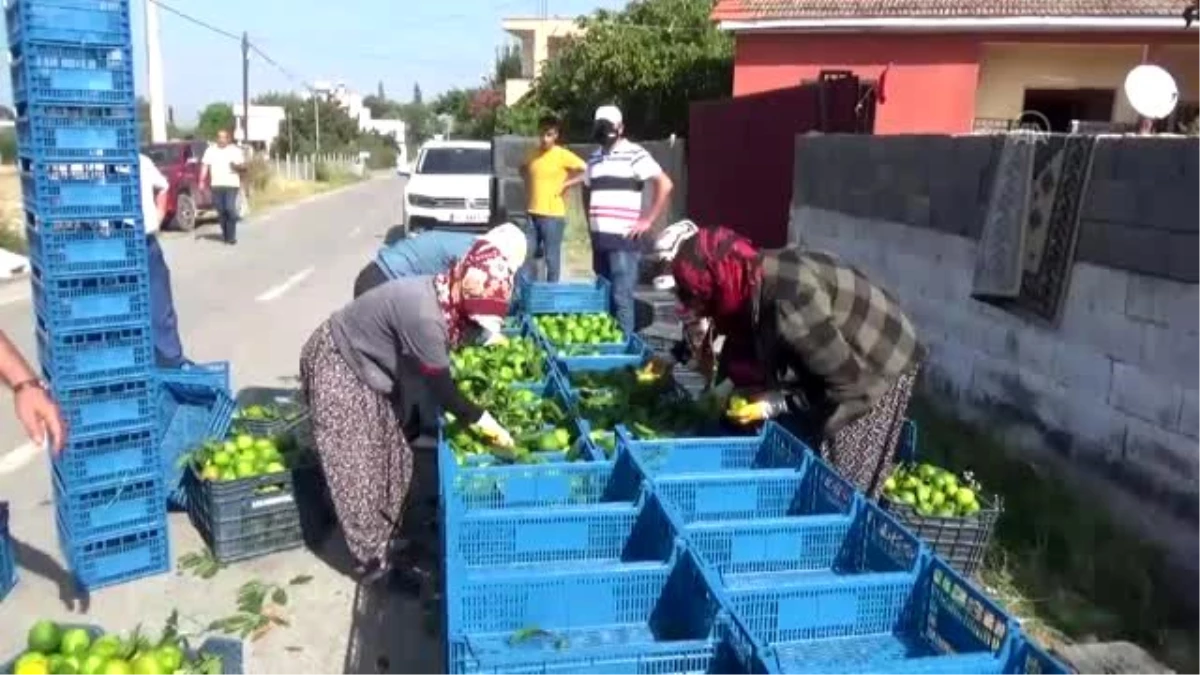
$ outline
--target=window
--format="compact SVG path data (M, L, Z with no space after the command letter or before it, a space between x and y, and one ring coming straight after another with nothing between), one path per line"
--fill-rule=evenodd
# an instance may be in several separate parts
M1021 119L1023 123L1039 119L1039 126L1049 123L1051 128L1043 131L1058 132L1071 132L1073 120L1089 122L1111 122L1114 106L1116 93L1115 89L1026 89L1024 94L1023 113L1040 113L1040 115L1028 114ZM1046 121L1040 120L1043 115Z
M186 146L182 144L163 144L161 145L152 145L144 146L142 151L155 165L160 166L174 164L182 159L184 150Z
M444 147L425 149L415 173L422 174L447 175L488 175L492 173L492 163L490 150L483 148L459 148Z

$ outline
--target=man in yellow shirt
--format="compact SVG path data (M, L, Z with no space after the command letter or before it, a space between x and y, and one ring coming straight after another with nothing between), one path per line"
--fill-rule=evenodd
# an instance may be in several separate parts
M529 254L521 270L530 280L534 280L534 253L540 244L545 260L547 282L557 282L561 277L561 251L566 223L566 204L564 195L572 186L582 181L586 165L580 157L558 144L561 126L556 117L547 116L539 120L539 147L532 152L520 170L526 182L528 195L526 232Z

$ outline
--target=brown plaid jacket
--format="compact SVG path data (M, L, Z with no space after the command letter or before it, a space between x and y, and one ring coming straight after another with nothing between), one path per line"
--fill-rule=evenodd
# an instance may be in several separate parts
M791 247L763 253L762 282L754 310L761 355L775 366L787 365L800 380L816 380L833 409L825 431L835 431L868 411L882 397L902 373L916 368L925 356L925 348L918 342L913 324L889 293L871 283L862 273L832 254Z

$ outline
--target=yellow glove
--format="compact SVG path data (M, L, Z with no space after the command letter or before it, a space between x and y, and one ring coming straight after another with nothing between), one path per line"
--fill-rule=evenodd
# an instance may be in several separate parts
M508 339L502 332L490 333L483 343L484 346L498 346L508 344Z
M478 421L472 426L473 430L485 439L492 445L502 448L513 448L515 444L514 440L509 432L488 412L484 412Z
M751 401L736 396L731 398L726 413L727 418L736 424L745 426L765 421L785 412L787 408L783 395L778 393L770 393Z

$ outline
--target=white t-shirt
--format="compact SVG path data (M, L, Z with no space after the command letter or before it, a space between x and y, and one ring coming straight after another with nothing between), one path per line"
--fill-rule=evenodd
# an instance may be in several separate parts
M166 178L146 155L139 153L139 165L141 200L144 222L144 228L147 235L156 233L161 226L155 199L157 191L169 189L169 184Z
M244 156L242 150L233 144L227 145L223 148L214 144L208 147L203 157L203 164L209 168L210 182L211 187L223 187L240 188L240 176L233 168L233 164L244 164Z
M589 221L594 248L606 250L617 249L638 249L639 242L625 238L630 229L642 215L643 184L664 172L648 151L638 144L622 138L607 151L598 148L588 159L584 181L590 188Z

